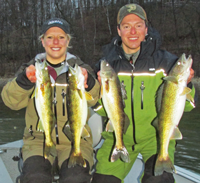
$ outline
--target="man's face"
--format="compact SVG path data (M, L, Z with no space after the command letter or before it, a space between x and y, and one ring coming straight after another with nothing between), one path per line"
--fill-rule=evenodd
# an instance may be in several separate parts
M120 37L121 35L123 50L124 48L125 53L130 54L137 52L140 48L140 45L143 40L144 42L145 36L147 33L147 28L145 24L145 21L141 19L141 18L134 14L130 14L126 16L125 16L122 21L120 25L120 29L118 26L118 33Z

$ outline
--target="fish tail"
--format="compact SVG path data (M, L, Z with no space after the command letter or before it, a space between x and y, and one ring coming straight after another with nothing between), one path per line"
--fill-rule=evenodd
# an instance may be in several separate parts
M74 167L75 165L79 165L84 167L85 169L86 167L87 166L85 161L81 153L75 154L76 153L72 153L70 156L68 164L68 168Z
M157 176L162 175L164 171L166 172L173 173L173 171L176 172L175 168L172 162L169 157L169 156L165 159L161 157L160 156L159 154L156 161L154 172L154 175Z
M120 149L115 146L115 147L112 153L111 158L111 162L112 162L116 161L119 157L120 158L125 162L130 162L129 154L126 148L125 147L124 145L121 149L120 147Z
M46 158L47 158L51 155L50 154L54 157L58 156L57 155L56 147L54 143L52 142L49 144L45 143L44 156Z

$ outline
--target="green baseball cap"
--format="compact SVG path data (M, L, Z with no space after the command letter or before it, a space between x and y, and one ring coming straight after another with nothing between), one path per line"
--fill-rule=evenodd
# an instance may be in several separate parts
M118 25L122 22L123 18L129 14L134 14L140 17L141 19L145 21L145 22L147 26L148 21L147 20L147 16L145 11L142 7L137 4L129 4L125 5L122 7L120 9L117 16L117 21Z

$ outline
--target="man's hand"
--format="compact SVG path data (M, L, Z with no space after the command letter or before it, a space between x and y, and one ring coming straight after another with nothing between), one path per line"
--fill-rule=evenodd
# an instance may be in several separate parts
M188 77L187 84L190 82L191 82L191 81L194 76L194 71L191 67L190 69L190 76Z
M36 81L36 79L35 72L36 70L34 65L30 65L30 66L26 68L26 75L29 80L33 83L37 82Z
M88 88L87 81L88 77L88 73L86 69L81 67L80 67L82 71L82 73L85 79L84 82L84 87L87 88Z

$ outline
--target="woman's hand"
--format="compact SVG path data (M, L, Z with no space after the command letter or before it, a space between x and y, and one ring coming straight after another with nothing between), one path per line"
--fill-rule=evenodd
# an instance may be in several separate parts
M101 80L100 71L98 71L97 74L97 78L101 86Z
M88 88L87 81L88 77L88 73L86 69L81 67L80 67L82 71L82 73L85 79L84 82L84 87L87 88Z
M30 65L30 66L26 68L26 75L29 80L33 83L37 82L36 81L36 79L35 72L36 70L34 65Z

